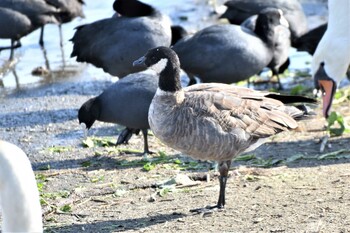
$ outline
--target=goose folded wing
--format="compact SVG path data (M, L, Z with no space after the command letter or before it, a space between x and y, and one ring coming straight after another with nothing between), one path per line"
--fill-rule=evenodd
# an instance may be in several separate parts
M268 137L282 131L292 128L293 129L298 127L297 123L292 117L288 115L291 111L296 111L301 112L297 108L283 105L280 101L259 96L260 92L257 96L252 95L247 97L243 97L225 92L214 92L212 97L212 101L211 111L216 113L215 116L218 122L224 130L229 131L240 128L253 136L259 137ZM289 109L293 108L293 110Z
M265 96L272 93L268 92L262 92L251 89L244 87L235 86L221 83L202 83L200 84L192 85L185 88L186 91L195 92L201 91L218 92L225 92L233 95L242 96L240 97L255 98L260 99Z

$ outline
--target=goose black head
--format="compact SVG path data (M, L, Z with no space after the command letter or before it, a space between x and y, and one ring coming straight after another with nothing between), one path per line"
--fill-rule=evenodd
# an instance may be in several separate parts
M149 50L144 56L140 58L133 62L133 66L142 66L147 67L155 71L160 74L159 79L159 88L164 91L168 91L173 92L181 89L180 76L180 63L179 59L177 55L171 48L161 46Z
M145 55L133 62L134 67L135 66L145 66L150 68L160 73L168 66L179 67L180 65L179 59L176 53L171 49L167 47L161 46L148 50L148 51Z

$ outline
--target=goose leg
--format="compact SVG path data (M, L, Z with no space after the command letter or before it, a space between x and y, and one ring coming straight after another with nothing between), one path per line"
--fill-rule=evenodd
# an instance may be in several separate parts
M219 179L220 185L219 198L217 204L213 206L208 206L204 208L194 209L190 210L190 212L199 213L197 214L204 213L202 214L210 213L214 210L217 210L224 209L225 203L225 192L228 174L229 169L231 164L231 161L225 161L219 163L219 170L220 174Z
M219 176L220 187L219 200L218 198L217 208L221 209L224 208L225 204L225 193L226 185L227 181L228 173L231 163L231 161L224 161L226 162L220 162L219 165L220 178Z
M148 129L142 129L143 136L144 140L144 154L143 152L144 156L146 154L152 154L155 152L150 151L148 145Z

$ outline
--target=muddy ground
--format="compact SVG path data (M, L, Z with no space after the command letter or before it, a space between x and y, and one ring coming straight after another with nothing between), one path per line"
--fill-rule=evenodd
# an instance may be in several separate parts
M7 91L2 89L0 101L0 138L15 143L27 153L33 165L41 192L44 217L45 232L158 232L350 232L350 218L349 214L350 200L349 188L350 184L350 134L330 138L330 146L326 146L323 153L319 152L321 138L328 134L324 129L325 122L320 115L319 108L316 108L317 116L301 123L301 131L284 133L272 138L269 142L235 162L228 181L226 210L203 215L192 214L188 210L216 203L219 189L215 164L195 161L165 146L154 137L150 135L150 147L156 154L144 158L135 152L143 150L142 135L132 137L128 145L122 145L116 149L108 144L111 138L115 140L118 133L122 128L113 124L95 123L88 137L95 139L95 145L83 146L84 135L78 124L77 117L77 109L89 98L98 94L112 82L108 80L96 80L92 78L84 81L64 80L50 84L23 87L19 90ZM349 123L350 110L349 100L344 98L334 107L345 117L345 121ZM104 139L106 144L98 143L96 139ZM190 178L196 182L189 181L183 178Z

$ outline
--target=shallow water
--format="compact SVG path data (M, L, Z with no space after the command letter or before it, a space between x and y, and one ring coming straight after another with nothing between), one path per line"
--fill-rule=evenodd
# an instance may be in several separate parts
M10 71L2 75L3 84L5 88L17 88L22 87L28 84L36 84L51 82L57 79L63 80L67 78L76 78L84 79L85 77L106 76L101 70L78 63L73 59L69 57L72 50L72 44L69 40L74 34L74 28L79 25L97 20L113 14L113 10L111 7L113 0L98 1L88 0L84 8L85 18L83 19L78 18L73 21L62 26L63 36L63 44L64 60L63 58L59 43L59 31L57 25L45 25L44 38L45 46L47 57L47 62L45 59L45 55L38 42L39 40L40 30L35 31L22 39L22 47L15 51L16 63L14 67L16 74ZM33 69L41 66L50 68L52 75L45 78L40 76L31 75ZM0 64L6 64L10 53L10 51L2 51L0 55ZM9 45L9 40L0 40L0 46Z
M60 49L59 40L59 33L57 25L49 25L45 26L45 30L44 39L46 52L40 48L38 43L40 30L35 31L22 39L22 47L15 51L16 60L15 65L11 64L12 69L5 69L8 65L7 62L10 52L5 50L0 53L0 94L24 87L36 86L45 83L63 81L70 79L81 80L111 79L111 76L103 72L102 70L86 64L78 63L70 56L72 49L72 44L69 40L74 34L74 28L79 25L92 22L102 18L112 16L114 12L112 8L113 0L98 1L90 0L85 0L86 4L84 7L84 12L86 16L84 19L76 19L70 23L62 25L63 35L63 50ZM180 24L188 30L192 32L209 25L215 23L217 15L213 14L214 8L213 2L201 0L188 0L166 1L144 0L144 2L151 4L162 10L170 16L174 24ZM310 29L325 21L327 12L324 1L304 0L304 4L305 10L308 15ZM297 53L293 48L291 51L291 62L290 69L301 69L305 70L309 69L311 58L307 53ZM45 76L37 76L32 74L32 71L39 67L47 67L51 71L51 75ZM222 11L225 9L219 6L225 1L216 0L216 10ZM10 42L9 40L0 40L0 46L8 46Z

